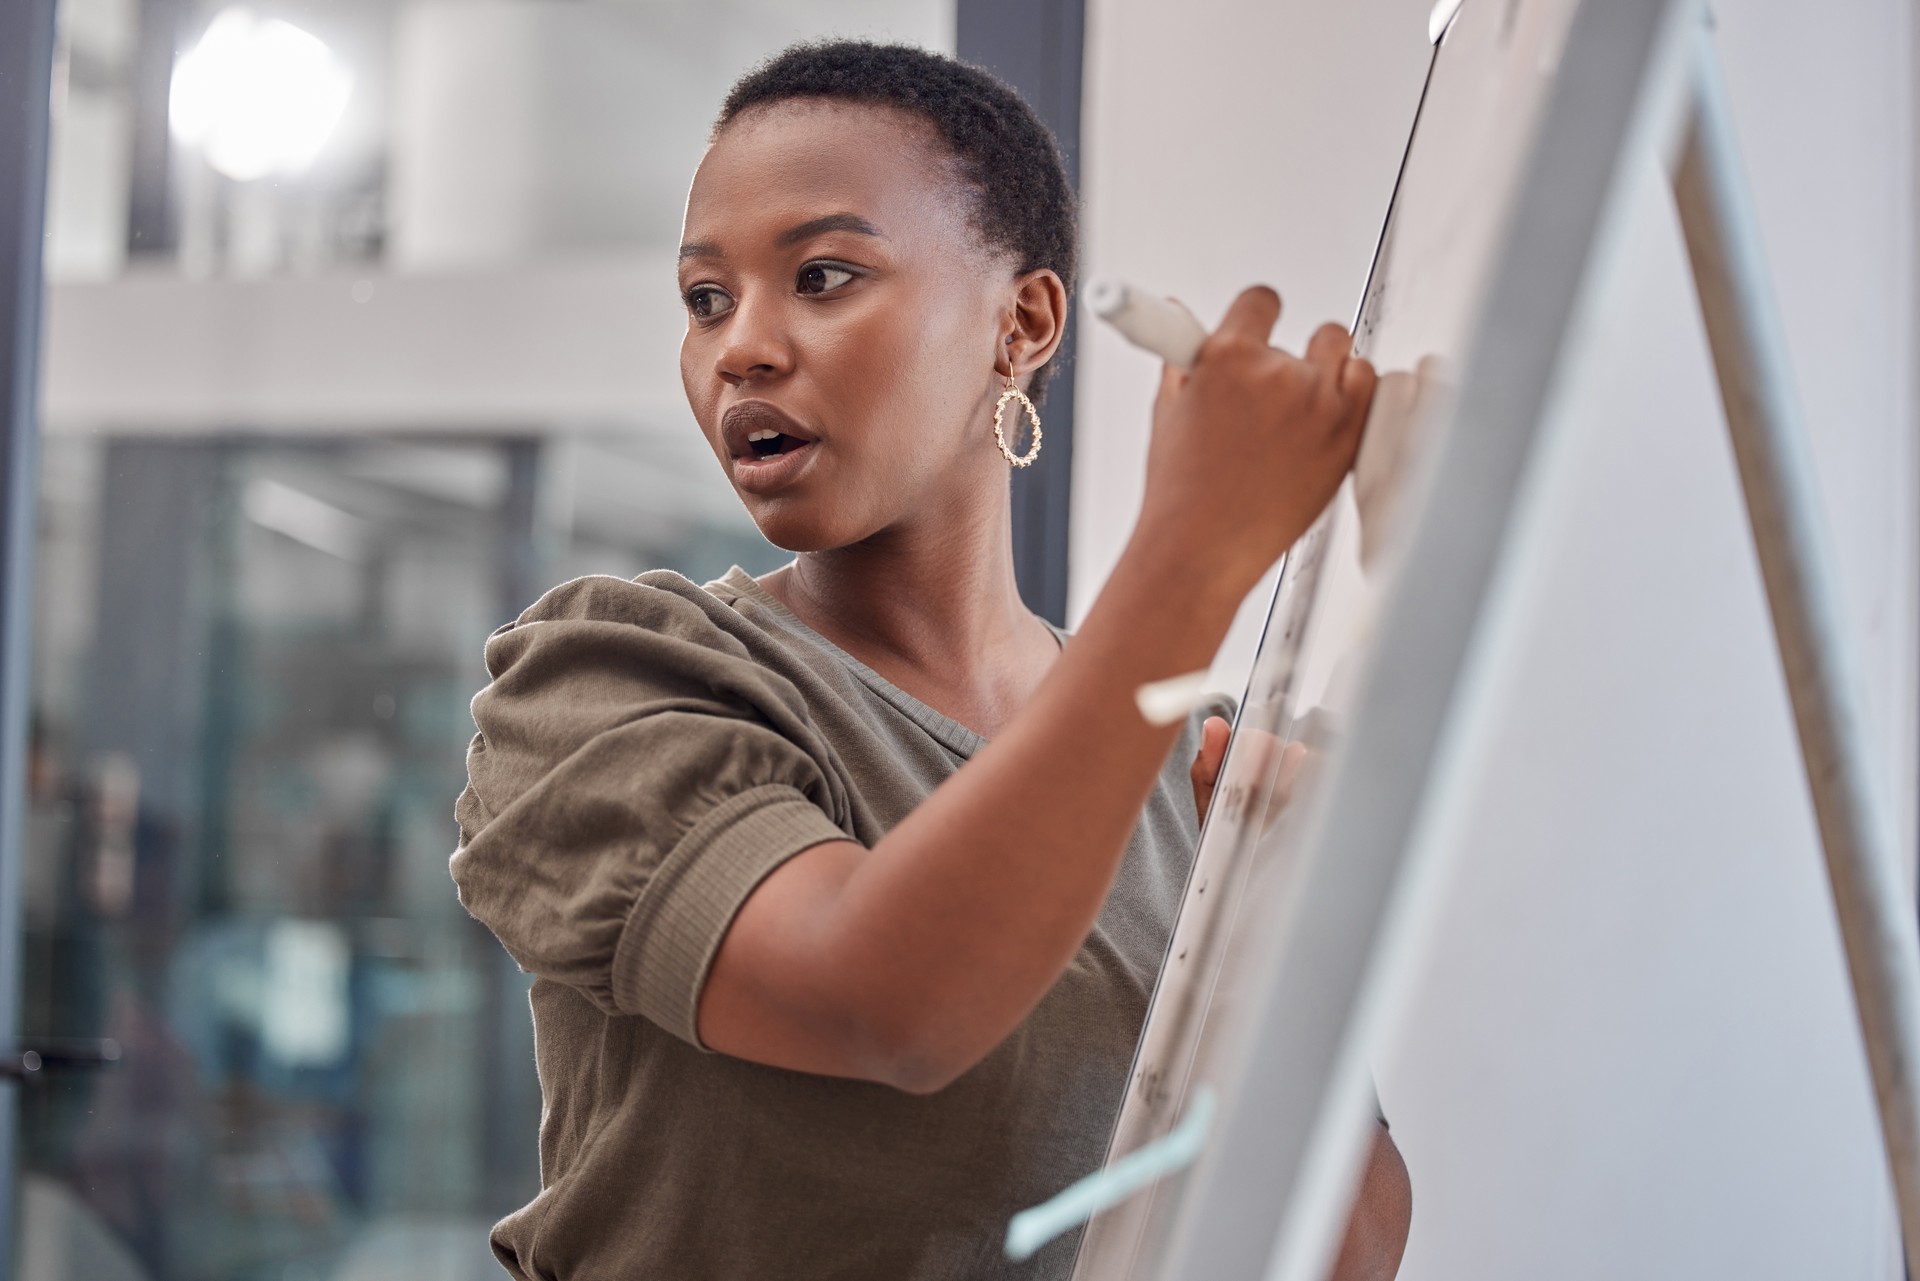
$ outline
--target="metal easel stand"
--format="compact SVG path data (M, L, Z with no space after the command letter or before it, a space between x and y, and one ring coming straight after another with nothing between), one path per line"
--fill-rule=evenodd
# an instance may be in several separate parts
M1727 97L1708 27L1703 24L1693 54L1685 129L1672 183L1710 345L1796 725L1874 1084L1908 1260L1920 1261L1920 929L1903 883L1892 814L1876 783L1869 730L1826 540L1810 451L1735 137Z
M1129 1276L1175 1281L1322 1281L1334 1258L1374 1125L1367 1068L1373 1046L1402 1018L1425 961L1433 915L1458 845L1463 770L1486 731L1501 649L1518 613L1532 531L1545 516L1536 475L1554 466L1564 434L1547 430L1560 369L1581 328L1595 262L1609 250L1623 187L1616 175L1669 124L1693 5L1687 0L1593 0L1572 10L1486 285L1479 324L1460 356L1457 399L1408 495L1408 520L1337 752L1304 809L1284 903L1246 962L1249 980L1209 1081L1219 1095L1219 1117L1180 1191L1162 1249Z
M1166 1281L1318 1281L1331 1261L1359 1171L1366 1124L1365 1056L1407 999L1435 881L1444 878L1452 802L1451 764L1484 729L1485 654L1513 609L1514 575L1503 569L1536 517L1527 480L1596 239L1604 239L1617 168L1655 132L1682 138L1672 177L1801 745L1879 1106L1908 1257L1920 1262L1920 933L1903 885L1891 811L1879 794L1865 716L1828 553L1811 460L1715 57L1699 0L1595 0L1577 8L1487 298L1485 327L1467 354L1455 418L1474 427L1439 438L1423 512L1381 616L1342 752L1331 762L1300 851L1297 880L1218 1080L1222 1117L1186 1180L1168 1245L1150 1274Z

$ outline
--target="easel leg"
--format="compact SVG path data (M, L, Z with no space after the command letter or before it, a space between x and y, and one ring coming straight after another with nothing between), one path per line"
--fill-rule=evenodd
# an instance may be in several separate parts
M1716 56L1704 28L1692 66L1689 115L1673 186L1708 335L1801 746L1877 1098L1909 1261L1920 1261L1920 924L1903 887L1891 814L1875 782L1869 732L1827 546L1806 432L1791 382L1785 340L1773 301Z

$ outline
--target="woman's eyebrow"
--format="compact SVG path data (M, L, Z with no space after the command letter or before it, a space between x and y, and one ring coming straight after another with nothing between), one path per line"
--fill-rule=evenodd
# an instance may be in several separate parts
M884 239L888 239L880 229L869 221L855 214L843 212L826 215L797 225L780 234L775 243L782 247L788 247L818 235L832 231L844 231Z
M859 215L843 212L823 216L798 224L779 234L775 243L783 249L830 231L844 231L884 239L890 239L877 226ZM686 242L679 247L678 260L682 262L695 258L724 258L724 254L717 244L710 242Z

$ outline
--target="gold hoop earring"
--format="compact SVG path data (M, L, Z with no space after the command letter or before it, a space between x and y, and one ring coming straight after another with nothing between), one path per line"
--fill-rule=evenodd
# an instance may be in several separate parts
M1041 448L1043 434L1039 416L1033 402L1019 389L1009 373L1006 377L1006 387L997 401L994 413L994 433L999 450L1011 465L1017 468L1029 467L1037 458ZM1008 399L1018 399L1024 408L1031 426L1032 436L1030 445L1025 455L1016 455L1008 445L1003 419Z

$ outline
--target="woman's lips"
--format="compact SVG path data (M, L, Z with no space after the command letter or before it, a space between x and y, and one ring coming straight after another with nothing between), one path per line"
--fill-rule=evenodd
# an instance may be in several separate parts
M819 448L816 442L804 441L782 453L762 457L751 454L731 458L730 463L733 481L740 490L761 495L770 494L791 483L810 465Z
M810 464L818 449L817 439L794 418L768 401L753 399L734 404L722 415L721 434L728 455L731 478L741 491L766 495L791 483ZM754 446L751 437L769 432L779 432L780 452L762 455Z

